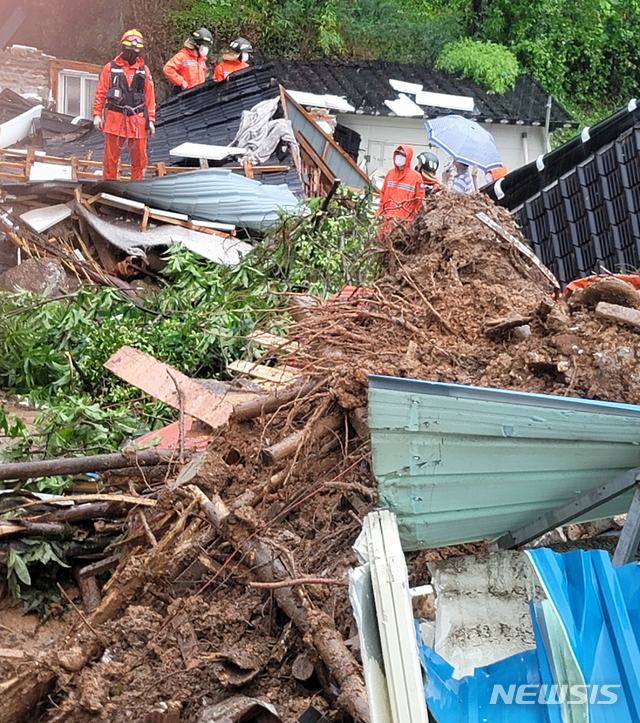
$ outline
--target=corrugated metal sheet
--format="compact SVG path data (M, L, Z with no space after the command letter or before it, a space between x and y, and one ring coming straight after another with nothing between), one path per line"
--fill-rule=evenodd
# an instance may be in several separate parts
M369 421L373 452L373 469L378 485L381 505L396 513L405 550L435 547L497 537L640 464L640 407L629 405L374 376L369 378ZM630 499L629 493L590 513L589 519L627 512Z
M173 212L183 213L193 218L232 224L254 230L262 230L277 222L279 209L291 212L296 208L298 201L285 185L269 186L224 169L207 169L170 175L139 181L104 181L99 188L120 196L142 202L150 206Z
M619 568L613 568L608 554L601 550L579 550L559 555L545 548L526 552L547 598L531 604L537 650L517 654L488 666L476 668L473 675L458 679L453 678L453 668L430 648L419 643L420 656L428 678L425 692L429 709L440 723L513 723L630 723L640 720L640 569L636 563Z

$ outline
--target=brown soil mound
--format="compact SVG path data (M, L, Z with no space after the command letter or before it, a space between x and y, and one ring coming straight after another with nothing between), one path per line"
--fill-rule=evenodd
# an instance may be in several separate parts
M640 403L640 357L637 332L596 318L589 307L551 300L552 289L543 274L475 216L483 211L511 233L517 233L508 214L481 195L463 198L449 194L428 200L424 210L410 227L395 229L386 239L385 262L389 273L372 288L369 299L328 304L300 323L295 337L304 344L302 356L308 369L329 374L339 402L348 408L366 404L366 375L371 373L632 403ZM617 281L615 302L637 294L629 284ZM618 287L621 283L629 293L625 296Z
M272 414L217 430L204 465L194 482L212 500L220 499L232 512L221 528L215 530L206 511L187 490L159 490L161 509L143 530L138 510L130 516L130 538L118 569L103 590L103 607L85 624L71 611L78 624L44 662L58 682L43 720L82 723L91 720L195 723L203 706L237 694L260 697L275 705L283 721L293 721L311 704L337 721L350 721L344 693L331 670L332 661L317 652L319 638L291 623L277 590L253 587L260 568L253 553L233 554L238 540L263 540L287 580L311 576L333 580L343 584L303 584L290 589L294 603L305 610L310 621L325 613L357 661L358 647L345 584L348 569L356 563L351 547L360 530L362 517L375 506L375 488L370 470L367 434L343 412L366 406L367 374L372 373L640 403L640 371L636 332L596 319L590 305L552 301L550 283L533 264L476 218L483 211L512 234L518 234L507 214L482 196L463 197L447 194L427 200L424 210L411 226L397 228L385 237L381 254L386 274L363 298L323 305L298 322L291 337L302 343L301 350L281 360L298 368L317 382L314 390ZM411 582L424 582L428 560L483 551L481 544L415 554ZM261 461L261 449L304 429L294 453L269 467ZM319 420L337 414L345 417L340 427L318 438L312 436ZM304 653L315 669L305 684L293 677L294 661Z

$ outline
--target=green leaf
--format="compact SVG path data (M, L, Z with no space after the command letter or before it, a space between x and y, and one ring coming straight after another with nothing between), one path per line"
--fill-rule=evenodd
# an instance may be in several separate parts
M13 549L10 549L7 563L8 571L14 573L20 581L26 585L31 585L31 579L27 565L22 558L20 554Z

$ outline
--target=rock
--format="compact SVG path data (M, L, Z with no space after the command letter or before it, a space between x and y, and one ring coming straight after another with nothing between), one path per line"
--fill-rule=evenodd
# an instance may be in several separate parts
M8 291L14 291L19 288L49 298L70 292L74 287L70 281L61 262L55 259L28 259L22 263L0 274L0 289Z
M556 303L549 297L545 297L540 303L536 311L537 314L543 321L546 320L549 314L553 309Z
M546 321L547 328L551 331L559 332L564 331L571 326L571 319L569 313L569 308L565 302L559 301L554 306L547 316Z
M585 287L574 292L568 302L571 309L582 307L593 309L601 302L606 302L634 309L640 309L640 294L631 284L616 278L610 277L596 280Z
M525 325L519 326L513 329L511 333L514 340L520 341L524 341L530 338L532 333L530 325L526 324Z
M87 664L87 656L84 650L78 645L73 645L66 651L58 655L58 661L62 667L71 672L76 672L82 669Z
M569 332L563 332L554 336L551 341L554 347L562 354L566 356L570 356L577 353L580 353L581 347L580 339L574 334Z

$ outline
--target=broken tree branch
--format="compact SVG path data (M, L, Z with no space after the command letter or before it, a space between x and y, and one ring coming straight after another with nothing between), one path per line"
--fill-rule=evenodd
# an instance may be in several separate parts
M343 417L340 415L332 415L332 416L319 420L311 426L308 425L277 443L268 447L263 448L260 452L260 459L266 466L270 466L295 453L299 446L306 440L313 441L317 440L329 432L337 430L341 426Z
M314 647L341 688L340 703L346 712L350 714L357 723L369 723L367 696L359 665L346 646L342 637L329 616L300 605L289 584L273 588L273 595L278 605L304 635L309 645ZM217 532L248 560L253 573L263 583L276 583L291 581L288 572L271 545L259 538L255 532L249 534L241 519L231 513L219 496L214 495L211 500L197 487L188 486L184 489L194 497Z
M128 453L122 452L71 458L60 458L36 461L0 464L0 481L29 479L60 475L70 475L88 472L98 472L113 469L130 467L134 458L140 466L149 466L168 461L169 457L154 449L148 449Z
M310 577L306 578L302 578L292 579L274 582L251 582L247 584L251 587L266 589L279 589L307 584L322 585L329 585L346 586L349 584L345 581L327 578Z
M275 391L271 394L263 396L259 396L254 399L236 406L232 416L239 421L243 421L274 412L283 406L295 400L306 396L314 391L318 385L318 380L307 381L298 381L291 385Z

